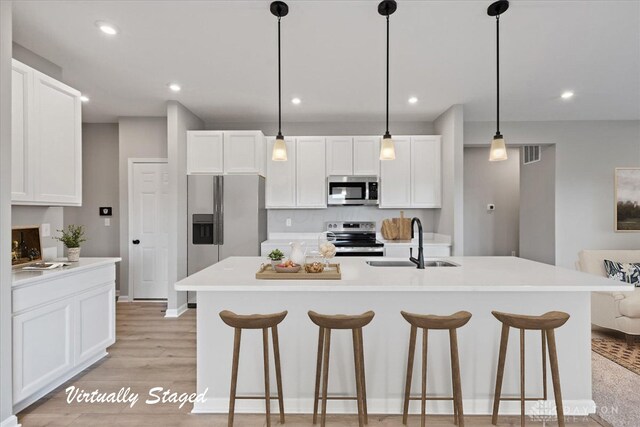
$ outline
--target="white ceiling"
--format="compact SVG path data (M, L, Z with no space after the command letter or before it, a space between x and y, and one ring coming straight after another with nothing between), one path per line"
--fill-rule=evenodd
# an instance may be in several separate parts
M177 99L207 122L271 121L277 118L276 18L269 13L269 1L24 1L14 2L14 41L62 67L65 81L90 96L91 101L84 106L84 122L115 121L117 116L165 115L167 99ZM512 1L510 10L501 18L502 92L502 116L504 120L565 120L640 119L640 1ZM384 119L385 21L377 12L377 1L289 1L290 14L282 20L283 113L285 121L375 121ZM398 10L391 18L391 121L431 121L452 104L465 104L465 120L482 121L494 119L495 91L495 20L485 15L489 1L398 1ZM98 20L113 22L121 31L114 38L102 34L94 24ZM570 102L560 100L558 95L569 88L577 93ZM184 87L178 95L170 92L165 85L175 81ZM420 98L416 105L406 103L410 94ZM298 107L289 102L294 95L303 99Z

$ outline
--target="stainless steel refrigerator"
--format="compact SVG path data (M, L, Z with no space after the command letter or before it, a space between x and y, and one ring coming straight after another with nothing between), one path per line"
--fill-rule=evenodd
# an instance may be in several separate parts
M188 243L187 262L189 275L231 256L260 256L260 243L267 239L267 213L265 207L265 178L255 175L213 176L208 175L188 175ZM189 292L187 301L191 304L196 302L195 292Z

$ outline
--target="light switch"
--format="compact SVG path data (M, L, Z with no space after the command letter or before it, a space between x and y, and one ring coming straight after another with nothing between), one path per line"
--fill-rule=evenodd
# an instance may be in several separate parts
M41 228L40 233L41 231L41 237L49 237L50 235L50 224L46 223L47 224L41 224Z
M111 225L110 222L110 218L105 218L104 220L104 224L105 226L109 226Z

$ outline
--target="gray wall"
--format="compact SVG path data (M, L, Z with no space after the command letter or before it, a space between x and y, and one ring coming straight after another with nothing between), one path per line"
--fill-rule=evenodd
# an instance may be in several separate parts
M128 276L129 272L128 259L129 254L128 205L128 158L167 158L167 120L163 117L121 117L119 121L118 171L119 181L120 255L122 259L120 267L120 296L129 296Z
M188 226L187 213L187 186L186 163L186 148L187 130L199 130L204 128L204 122L181 104L175 101L170 101L167 106L168 164L169 172L170 200L171 212L169 218L170 225L168 258L169 262L168 280L169 286L167 306L167 316L175 316L179 314L178 309L183 309L187 303L187 293L174 291L173 284L187 276L187 230Z
M464 171L463 167L464 121L463 105L454 105L437 118L434 124L435 133L442 136L442 209L435 210L434 225L434 232L452 236L452 255L460 256L464 254Z
M464 221L465 241L464 254L468 256L510 256L514 250L517 254L519 246L519 149L515 148L508 149L508 160L500 162L488 162L489 151L488 147L476 148L464 147L464 202L465 206L464 215ZM496 205L496 211L487 211L487 206L491 203Z
M61 234L57 230L64 228L64 207L20 206L12 206L12 226L22 226L48 224L50 225L51 236L47 237L41 237L42 249L43 255L46 259L64 256L62 243L53 237ZM47 255L51 252L51 256Z
M12 19L12 1L0 1L0 93L4 94L0 97L0 424L10 425L17 420L11 419L13 412L12 383L12 325L10 249L11 245L11 151L11 97L4 95L11 93Z
M82 144L83 180L83 203L81 207L64 207L64 226L71 224L84 225L87 240L82 247L82 256L93 257L118 257L120 252L119 241L119 230L120 220L118 188L119 184L118 167L118 124L88 124L84 123L82 129L83 140ZM99 217L99 207L108 207L112 207L113 217ZM110 226L105 226L103 218L110 218Z
M49 76L61 81L63 76L63 71L61 67L28 49L14 42L12 46L13 50L12 54L15 59Z
M519 257L555 265L555 236L556 232L555 207L555 180L556 174L555 145L541 147L541 160L537 162L526 165L521 164L520 171L520 245Z
M384 122L355 122L284 122L282 125L282 131L285 136L316 136L333 135L337 136L344 135L384 135ZM260 130L266 135L275 136L277 133L277 120L267 122L244 122L240 123L232 122L216 122L206 123L205 129L216 130ZM390 122L390 132L394 135L429 135L434 133L433 123L425 121L426 122Z
M306 210L290 209L268 209L268 232L320 232L325 230L325 221L376 221L378 233L383 219L388 218L399 217L399 209L380 209L376 207L351 206L347 207L329 207L325 209L310 209ZM420 217L425 232L434 232L434 214L432 209L404 209L404 217ZM292 218L292 227L286 227L286 218Z
M583 249L636 249L640 247L640 235L636 233L614 233L614 167L640 167L640 121L566 121L562 122L506 122L501 124L501 130L508 144L556 144L556 265L573 268L578 252ZM465 127L465 145L482 145L487 147L495 131L493 122L466 122Z

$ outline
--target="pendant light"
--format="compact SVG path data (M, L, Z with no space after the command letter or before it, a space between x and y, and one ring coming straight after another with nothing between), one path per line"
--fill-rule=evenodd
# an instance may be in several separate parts
M288 5L282 1L275 1L271 3L270 8L271 13L278 18L278 96L278 133L276 137L272 153L272 161L287 161L287 152L285 140L281 132L281 57L280 34L280 19L288 14Z
M397 3L393 0L382 0L378 6L378 11L380 15L386 16L387 39L386 42L387 49L386 58L386 131L382 141L380 153L380 160L395 160L395 149L393 141L389 131L389 16L395 12L397 8Z
M497 92L496 105L496 133L492 140L490 152L489 161L503 161L508 159L504 138L500 131L500 81L499 44L499 31L500 15L508 9L510 3L506 0L500 0L493 3L487 8L487 15L496 17L496 78L497 84L496 88Z

